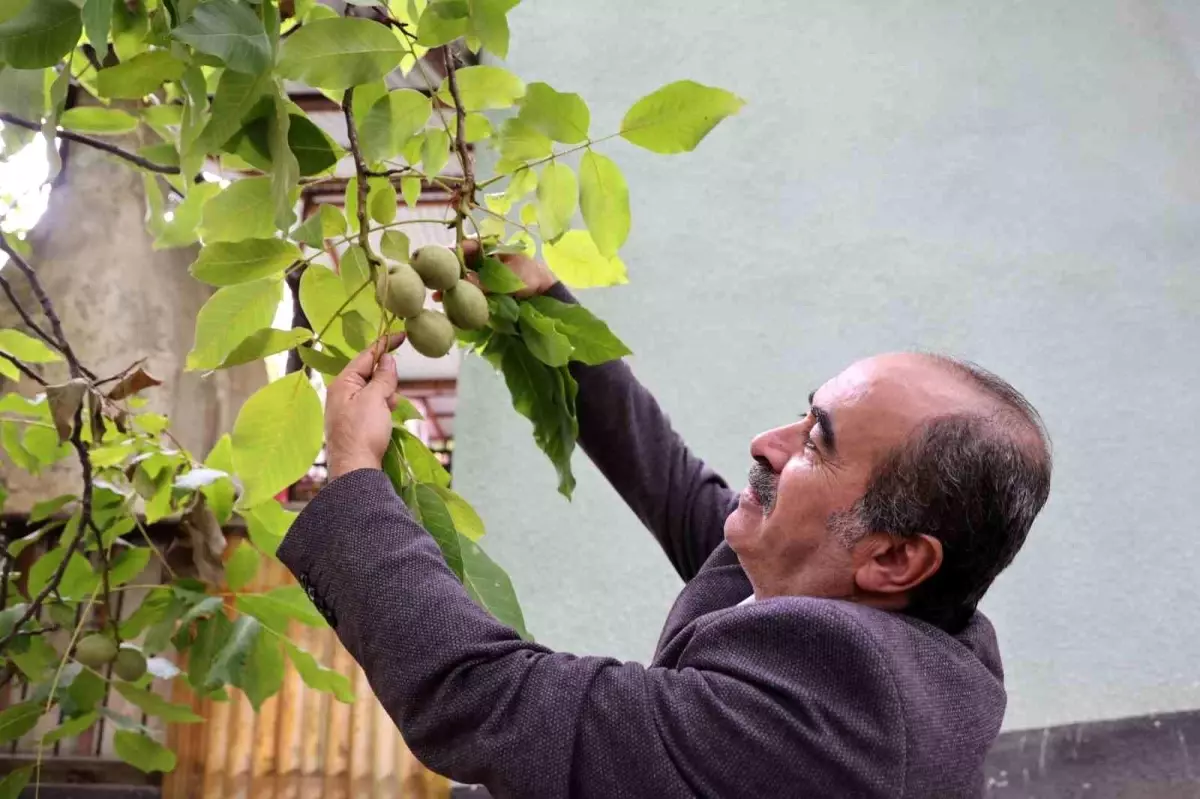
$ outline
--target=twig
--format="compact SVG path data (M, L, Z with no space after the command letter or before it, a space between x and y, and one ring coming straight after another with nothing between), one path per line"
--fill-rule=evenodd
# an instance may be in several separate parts
M10 258L13 264L26 276L32 291L49 323L59 349L67 361L71 376L75 378L85 375L94 381L96 376L81 366L65 336L61 322L35 272L25 259L11 247L1 231L0 233L0 247Z
M475 192L473 167L466 148L466 110L459 93L454 56L450 47L445 45L443 51L448 86L454 106L456 117L455 146L463 173L463 182L457 194L455 231L456 229L456 251L463 276L467 272L463 243L465 236L464 221L469 215Z
M104 545L102 531L89 519L89 524L95 536L102 574L102 583L104 599L105 615L111 624L115 636L120 639L118 621L113 611L109 571L110 567L108 552ZM82 409L75 420L77 425L82 425Z
M368 279L352 292L334 312L330 318L315 336L315 340L320 341L325 333L328 331L332 324L340 315L342 311L346 309L359 294L372 284L372 280Z
M371 251L369 243L369 230L367 224L367 166L360 147L356 125L353 114L353 101L354 87L346 89L343 98L342 107L347 129L348 139L356 170L357 215L359 226L359 245L363 250L372 266L371 271L373 277L378 263Z
M12 572L15 561L14 557L8 555L7 551L3 554L4 562L0 576L0 610L7 608L8 585ZM7 546L7 539L5 543Z
M66 130L58 130L55 135L60 138L89 146L103 151L150 171L165 174L180 174L182 170L177 166L159 164L124 150L100 139ZM7 112L0 112L0 121L37 132L42 130L41 124L26 120Z
M57 351L61 351L59 344L43 329L35 322L16 297L11 285L4 276L0 274L0 287L26 326L47 344ZM4 234L0 233L0 241L4 242L1 246L6 253L11 251L9 245L2 239Z
M71 561L73 555L77 552L86 536L87 528L92 525L93 474L89 451L82 440L83 425L79 421L82 411L78 411L75 428L69 441L76 452L82 469L83 489L80 500L80 523L75 535L67 547L62 560L46 584L37 596L33 598L20 618L16 620L10 633L0 640L0 652L4 651L21 632L21 627L39 613L45 601L59 586Z
M9 362L21 372L35 382L44 387L48 385L47 381L29 367L19 360L7 353L0 352L0 357Z

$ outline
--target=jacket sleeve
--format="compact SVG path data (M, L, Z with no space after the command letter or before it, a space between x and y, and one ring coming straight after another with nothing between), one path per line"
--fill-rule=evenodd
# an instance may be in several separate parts
M877 796L876 784L898 779L884 739L873 741L871 735L895 735L895 697L859 683L872 658L837 637L808 646L759 630L737 640L719 624L693 641L691 666L679 669L651 668L600 657L575 657L523 640L474 604L446 566L434 541L409 515L382 472L360 469L325 487L294 523L277 554L302 583L368 677L369 684L415 754L426 766L456 781L486 786L496 797L655 797L796 795L798 785L812 786L816 795L836 784L842 795ZM808 661L814 662L806 697L789 695L791 682L769 671L773 664ZM830 748L847 724L869 730L851 765ZM844 669L830 669L825 658L856 658L856 685L842 684ZM719 618L734 613L771 615L764 606L714 613ZM812 637L815 626L788 624L779 628Z
M722 540L725 520L736 504L736 495L723 479L690 451L648 390L634 376L628 364L619 360L596 366L573 363L569 369L579 385L577 404L580 446L660 544L678 573L685 581L691 579ZM576 300L560 282L546 295L571 304Z

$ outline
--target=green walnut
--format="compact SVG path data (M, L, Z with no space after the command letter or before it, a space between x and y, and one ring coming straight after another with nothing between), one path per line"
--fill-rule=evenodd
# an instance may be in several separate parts
M410 265L398 264L392 266L378 278L377 291L381 305L390 312L402 318L407 318L417 315L422 310L426 295L425 286L417 272Z
M452 324L445 314L436 311L425 310L405 322L405 330L408 340L416 351L429 358L440 358L448 353L455 341L455 332Z
M427 286L434 290L448 290L458 282L460 275L460 265L457 257L453 251L443 247L431 245L423 247L416 252L412 260L413 267Z
M118 646L112 639L100 634L91 634L79 641L76 647L75 659L83 665L93 669L100 669L112 662L118 657Z
M455 326L467 330L481 329L487 325L489 318L489 311L486 297L478 287L467 281L461 281L444 293L442 302L446 315Z
M113 666L113 673L122 680L132 682L140 679L147 672L147 661L143 653L133 648L121 648L117 654Z

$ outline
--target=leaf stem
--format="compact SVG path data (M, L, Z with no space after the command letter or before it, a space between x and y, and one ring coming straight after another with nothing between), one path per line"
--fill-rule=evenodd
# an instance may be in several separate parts
M521 168L531 168L556 159L579 151L620 136L620 133L613 133L597 139L590 139L580 144L559 152L552 153L548 156L528 162ZM495 176L478 184L478 188L483 189L505 178L507 174Z

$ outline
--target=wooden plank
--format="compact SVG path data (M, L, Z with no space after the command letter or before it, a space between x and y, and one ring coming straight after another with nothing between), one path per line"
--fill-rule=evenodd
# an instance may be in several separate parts
M371 793L370 785L373 774L372 740L374 708L376 701L363 670L355 665L353 682L356 699L351 709L349 736L349 776L350 796L354 799L370 799Z
M299 793L300 799L320 799L324 787L325 755L325 737L330 725L330 715L337 700L327 694L306 688L303 697ZM310 653L324 665L329 665L336 642L335 634L331 629L311 630L306 628L304 635Z
M392 721L378 700L373 700L373 766L372 770L373 782L371 795L372 799L390 799L397 794L398 786L396 771L396 747L395 742L399 735Z
M349 778L351 707L339 702L330 702L328 721L325 732L324 789L322 796L328 799L348 799ZM335 642L332 668L343 674L349 675L353 674L354 662L351 656L339 642Z
M302 764L302 728L309 723L305 715L305 686L289 658L286 662L283 685L279 695L279 710L276 734L276 745L278 754L276 788L275 795L277 799L298 799ZM289 628L291 640L301 647L308 648L309 628L293 622Z
M205 733L203 738L205 751L202 789L200 796L204 799L224 799L224 780L228 751L225 744L233 716L231 702L225 701L210 701L208 705L209 710Z

